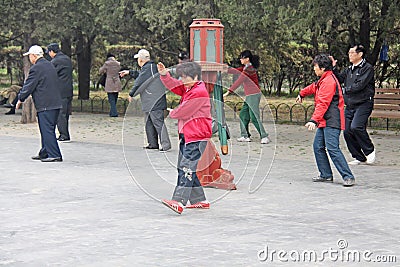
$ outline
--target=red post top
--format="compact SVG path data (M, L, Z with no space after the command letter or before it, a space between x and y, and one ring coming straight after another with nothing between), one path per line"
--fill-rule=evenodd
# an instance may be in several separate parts
M201 28L205 27L210 28L224 28L224 27L221 23L220 19L193 19L193 21L191 25L188 27L193 28Z

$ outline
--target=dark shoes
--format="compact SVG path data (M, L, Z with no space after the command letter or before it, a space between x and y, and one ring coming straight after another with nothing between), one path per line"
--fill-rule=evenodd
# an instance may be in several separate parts
M11 109L11 110L5 113L5 115L10 115L15 114L15 109Z
M144 147L144 149L159 149L159 147L152 146L148 145L149 146Z
M42 158L38 155L34 156L32 156L31 159L34 160L41 160Z
M41 159L41 162L61 162L64 160L60 157L54 158L48 158L50 157Z
M333 177L324 178L319 176L317 177L313 177L313 182L333 182Z
M172 149L170 148L165 148L167 149L162 148L159 150L161 153L166 152Z
M2 105L6 108L13 108L14 106L13 105L8 103L9 104L6 104Z
M70 138L61 137L61 136L56 140L63 142L70 142Z
M47 158L43 158L38 155L34 156L32 156L31 159L34 160L39 160L43 162L61 162L64 160L60 157L53 158L45 157Z
M346 187L350 187L354 185L355 183L355 179L353 178L349 178L351 179L347 179L343 181L343 186Z

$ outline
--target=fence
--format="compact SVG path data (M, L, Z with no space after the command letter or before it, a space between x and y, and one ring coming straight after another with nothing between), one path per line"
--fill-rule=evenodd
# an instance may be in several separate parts
M313 104L306 106L302 104L294 104L290 105L286 103L280 103L276 105L270 103L260 107L261 118L262 122L273 121L277 123L304 124L309 120L314 110L314 106ZM87 100L81 100L74 97L72 104L72 111L75 112L98 113L109 113L109 105L107 97L103 98L96 96ZM135 99L130 103L126 98L118 98L117 105L117 109L120 114L126 114L129 105L129 115L142 116L140 100ZM243 102L237 102L225 101L225 115L227 120L237 120ZM388 119L370 118L369 125L372 128L386 128L387 120ZM389 128L395 130L400 130L400 119L390 119ZM168 107L173 108L179 104L178 100L174 100L168 103Z

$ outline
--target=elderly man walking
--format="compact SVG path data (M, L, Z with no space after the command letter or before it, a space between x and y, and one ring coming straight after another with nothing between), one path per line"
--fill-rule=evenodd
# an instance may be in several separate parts
M129 94L129 101L132 101L132 97L140 95L142 105L142 109L145 114L145 127L148 144L145 148L148 149L159 149L158 136L161 144L160 152L164 152L171 149L171 144L166 126L164 122L164 111L166 110L167 106L165 91L166 90L160 79L157 66L150 58L150 53L145 49L141 49L134 56L137 60L138 64L141 68L141 71L125 70L120 72L120 76L131 75L135 80L134 85Z
M25 56L29 56L29 60L33 64L30 69L28 77L18 95L18 101L15 107L18 109L29 95L32 95L33 100L37 113L39 128L41 136L41 146L42 146L38 155L32 157L33 160L40 160L43 162L59 162L63 160L57 141L55 133L55 129L59 112L62 107L60 91L59 89L60 83L55 67L47 60L43 56L43 50L38 44L30 47L29 51L23 54Z

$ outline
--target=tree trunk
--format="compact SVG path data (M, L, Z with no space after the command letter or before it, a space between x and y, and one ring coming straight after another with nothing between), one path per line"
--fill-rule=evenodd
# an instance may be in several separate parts
M72 53L72 48L71 40L70 36L63 36L61 40L61 49L64 54L70 57L71 57Z
M378 60L379 56L380 50L385 39L386 33L385 29L390 29L384 24L389 25L391 25L391 23L387 24L387 20L393 20L393 18L389 18L388 16L388 12L390 4L390 0L384 0L382 1L381 12L381 16L380 21L378 27L376 40L372 51L368 56L368 61L373 65L375 65Z
M36 118L36 113L37 113L31 96L29 96L24 102L23 104L22 111L21 123L33 123L37 121ZM24 75L24 82L28 77L31 64L28 56L24 56L23 59L24 65L23 63ZM29 48L33 42L33 41L30 34L28 33L27 32L24 36L24 46L23 51L28 51Z
M78 74L78 99L82 99L85 100L89 99L90 85L90 80L91 58L91 40L89 40L85 37L80 29L78 29L77 34L77 39L76 52L77 56Z
M360 22L359 42L365 47L367 51L367 55L364 56L366 56L369 54L370 50L370 30L371 32L370 18L369 1L364 0L360 0L359 3L359 7L362 14L362 16Z

